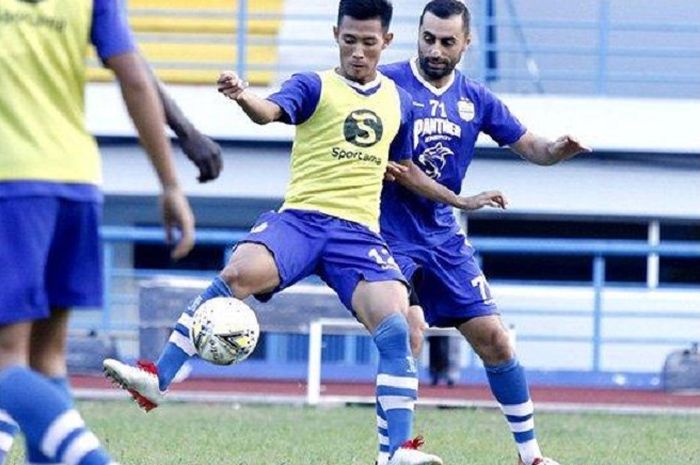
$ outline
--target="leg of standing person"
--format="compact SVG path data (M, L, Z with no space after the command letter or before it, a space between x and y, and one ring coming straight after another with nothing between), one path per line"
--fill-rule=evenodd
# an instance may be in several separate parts
M39 451L54 463L62 463L68 465L116 465L92 432L88 429L77 411L73 409L64 392L58 388L44 377L20 365L5 367L0 373L0 409L16 423L22 431L29 446Z

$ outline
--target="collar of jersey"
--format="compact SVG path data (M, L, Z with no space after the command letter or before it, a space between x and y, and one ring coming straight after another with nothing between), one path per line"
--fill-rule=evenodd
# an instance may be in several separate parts
M381 75L377 70L377 76L374 80L365 84L361 84L350 80L342 76L336 71L334 71L334 75L343 82L355 90L362 95L368 95L372 93L378 89L381 84Z
M450 76L448 83L444 86L440 88L436 87L423 78L418 69L418 57L413 57L409 61L412 72L414 76L419 82L436 96L440 96L447 92L454 82L455 78L455 71L453 70Z

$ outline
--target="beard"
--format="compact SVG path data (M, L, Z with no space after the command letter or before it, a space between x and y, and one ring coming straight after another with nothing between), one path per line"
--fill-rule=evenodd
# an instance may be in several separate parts
M419 56L419 64L422 71L427 76L431 79L436 80L441 79L451 74L454 69L455 69L456 63L455 63L448 59L447 59L439 63L445 66L438 68L434 68L430 66L430 61L427 57L423 56Z

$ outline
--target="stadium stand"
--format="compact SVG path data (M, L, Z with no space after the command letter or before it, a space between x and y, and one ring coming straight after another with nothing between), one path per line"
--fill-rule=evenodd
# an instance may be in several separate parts
M131 0L129 4L129 20L142 50L160 78L169 83L199 85L209 84L215 80L220 70L236 68L240 61L237 44L239 34L245 34L248 45L243 58L249 70L247 78L253 85L267 86L273 81L278 57L278 35L280 28L283 0L265 0L249 2L245 32L238 28L239 6L236 0L203 0L195 3L187 0ZM100 66L93 53L89 58L90 65L88 79L92 81L112 81L111 73Z

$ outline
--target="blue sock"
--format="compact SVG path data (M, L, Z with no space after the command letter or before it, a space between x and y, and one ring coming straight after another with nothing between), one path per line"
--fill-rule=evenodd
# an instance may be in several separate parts
M386 414L377 399L376 406L376 418L377 424L378 448L377 465L386 465L388 461L390 452L389 447L389 440L387 426Z
M9 414L3 410L0 410L0 465L4 463L7 456L11 448L15 438L19 431L19 427Z
M216 297L233 297L231 290L227 284L219 277L217 276L206 290L196 298L192 302L184 313L180 317L159 359L156 363L158 371L159 384L161 391L167 390L180 369L186 361L197 353L190 339L190 332L193 314L202 303Z
M54 464L61 463L44 455L38 447L26 444L26 452L27 462L31 464ZM68 378L66 377L52 377L46 379L57 388L71 407L73 406L73 399Z
M41 450L47 457L67 465L107 465L113 462L94 435L86 427L78 412L72 409L64 394L45 378L27 368L18 366L5 369L0 374L0 410L5 410L19 426L23 433L28 444Z
M374 340L379 352L379 365L376 390L377 401L386 417L386 433L389 443L389 454L391 454L410 438L412 433L414 404L417 397L418 382L415 361L411 354L409 339L409 328L406 318L400 314L395 314L385 319L376 329L373 335Z
M534 427L534 408L530 396L524 370L515 357L505 363L494 366L485 366L487 377L493 394L499 404L512 432L520 454L525 464L530 464L534 458L542 456L536 439Z

